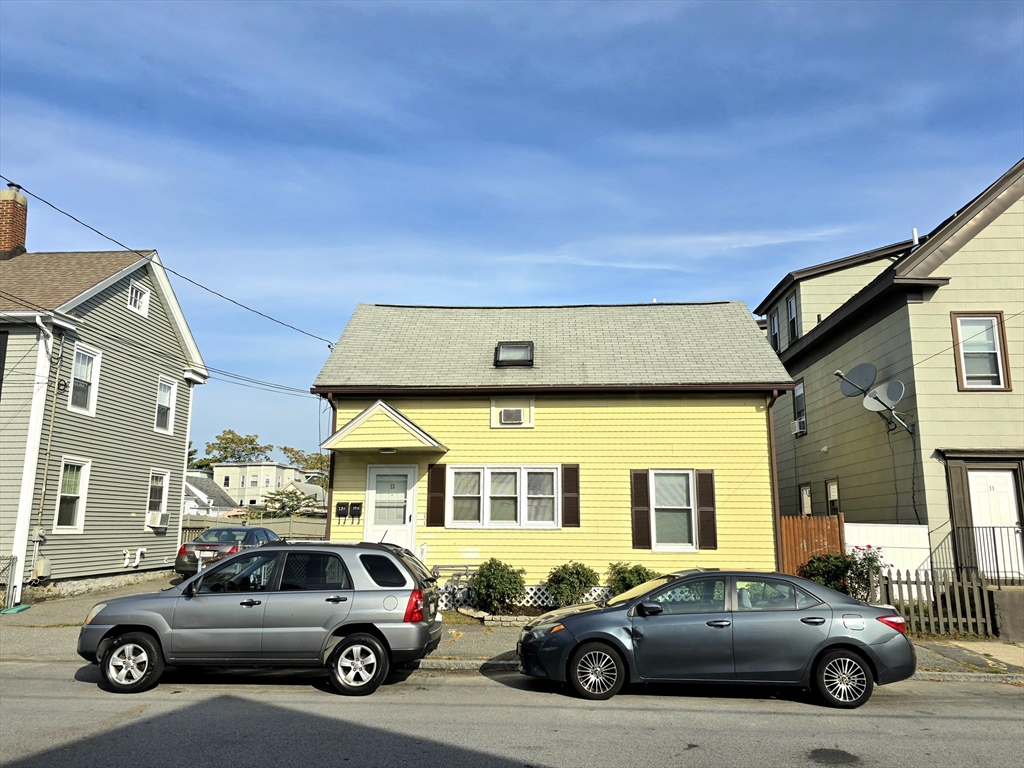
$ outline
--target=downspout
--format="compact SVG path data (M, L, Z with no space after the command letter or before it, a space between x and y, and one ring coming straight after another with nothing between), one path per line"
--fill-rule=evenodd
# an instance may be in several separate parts
M782 561L782 552L780 506L777 475L776 437L774 423L774 405L780 395L780 390L773 390L767 404L766 412L769 443L769 465L772 501L772 511L775 546L776 571L781 571Z
M52 392L47 433L46 447L44 453L42 483L37 514L37 530L33 535L33 550L31 568L33 574L39 555L39 550L42 539L41 535L48 479L48 472L50 461L53 429L56 418L56 401L59 387L55 385ZM37 314L36 323L46 337L45 343L48 347L48 356L52 356L53 344L53 334L46 329ZM57 362L55 367L57 382L60 378L64 347L65 336L62 332L59 338L60 342ZM51 366L51 374L55 368Z
M327 504L327 509L324 540L331 541L331 529L334 516L333 509L334 477L336 452L332 450L330 453L328 473ZM326 397L331 407L331 434L333 435L337 430L337 414L332 394L328 394Z

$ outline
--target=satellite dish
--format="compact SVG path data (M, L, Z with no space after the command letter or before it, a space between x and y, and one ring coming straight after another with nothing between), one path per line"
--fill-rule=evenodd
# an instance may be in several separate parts
M841 388L841 392L844 396L853 397L864 395L873 385L877 375L877 369L872 363L863 363L856 366L848 373L842 377Z
M893 409L903 396L905 389L903 383L897 380L892 380L870 391L864 398L864 407L870 411L879 412Z

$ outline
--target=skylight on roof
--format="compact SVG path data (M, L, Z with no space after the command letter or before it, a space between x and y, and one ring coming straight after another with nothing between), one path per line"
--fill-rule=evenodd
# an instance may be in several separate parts
M509 366L532 366L534 357L534 345L532 341L521 341L517 342L499 342L495 347L494 365L498 367Z

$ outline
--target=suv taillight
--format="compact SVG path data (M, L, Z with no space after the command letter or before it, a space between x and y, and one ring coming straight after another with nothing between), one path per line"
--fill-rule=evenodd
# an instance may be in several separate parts
M237 553L241 550L238 544L235 544L226 554L228 555L232 555Z
M884 616L876 617L878 621L895 630L903 634L906 634L906 624L905 620L902 616L894 615Z
M424 619L424 603L422 590L417 589L411 592L404 617L404 622L422 622Z
M178 556L182 556L182 557L186 555L186 546L183 544L178 551Z

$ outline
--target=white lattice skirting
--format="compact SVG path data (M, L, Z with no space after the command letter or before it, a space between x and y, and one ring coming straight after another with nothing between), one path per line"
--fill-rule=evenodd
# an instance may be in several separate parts
M441 610L451 610L466 606L472 606L473 602L471 590L463 586L453 589L449 588L449 584L445 584L442 588L440 606ZM526 596L522 604L531 607L556 607L557 603L545 585L526 586ZM584 597L583 602L601 600L611 596L612 592L609 587L599 586L591 589L589 593Z

